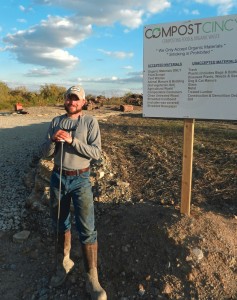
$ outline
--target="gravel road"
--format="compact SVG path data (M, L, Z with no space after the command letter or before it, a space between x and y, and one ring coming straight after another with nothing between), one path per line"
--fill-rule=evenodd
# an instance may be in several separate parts
M53 117L61 111L54 111L50 113L45 112L42 114L43 107L40 111L23 115L18 114L4 115L0 116L0 152L1 156L0 165L0 187L1 191L0 198L0 203L1 207L0 214L0 231L15 230L20 228L21 219L26 212L24 207L26 199L30 191L27 190L23 183L23 178L30 166L33 156L37 153L39 146L42 142L50 122Z

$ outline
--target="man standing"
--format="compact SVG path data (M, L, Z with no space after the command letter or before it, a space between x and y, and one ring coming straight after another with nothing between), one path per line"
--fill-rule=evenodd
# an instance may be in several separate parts
M97 251L98 247L97 238L97 232L95 228L94 207L92 190L90 180L90 163L91 159L99 160L101 153L101 139L99 126L97 121L94 117L87 115L83 115L82 110L85 100L85 94L84 89L80 86L72 86L66 91L64 106L66 111L65 115L55 117L52 121L49 128L46 139L42 146L42 152L44 157L54 156L54 168L51 176L50 187L50 211L55 231L57 231L57 248L58 266L55 273L51 279L50 286L57 287L63 283L68 273L73 269L74 263L70 258L71 240L70 205L72 200L74 207L76 228L78 232L82 249L84 265L86 273L86 287L92 298L98 300L107 300L106 291L102 288L98 280L97 263Z

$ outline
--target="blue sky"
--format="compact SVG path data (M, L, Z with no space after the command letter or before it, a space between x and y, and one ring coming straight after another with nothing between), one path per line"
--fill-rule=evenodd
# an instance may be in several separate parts
M98 94L113 96L123 95L128 92L142 92L143 52L143 29L145 25L199 19L233 14L237 14L237 0L131 0L18 0L1 1L0 20L0 81L5 82L10 88L25 87L29 90L38 91L43 84L55 84L67 88L72 85L79 84L83 85L87 93Z

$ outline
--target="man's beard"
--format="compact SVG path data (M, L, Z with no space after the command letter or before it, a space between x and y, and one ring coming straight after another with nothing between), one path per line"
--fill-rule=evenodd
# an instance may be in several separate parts
M82 108L73 110L72 112L70 109L70 105L68 108L68 106L64 104L64 107L67 113L71 115L80 113L82 110Z

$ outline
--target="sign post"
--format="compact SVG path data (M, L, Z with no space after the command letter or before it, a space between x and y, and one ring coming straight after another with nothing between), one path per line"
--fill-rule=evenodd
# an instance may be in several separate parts
M181 197L181 213L185 214L190 215L191 198L192 178L192 171L193 153L194 131L194 121L193 119L189 119L184 121L184 133L183 154L182 176Z
M194 129L194 119L237 120L237 90L236 86L237 78L237 15L225 16L172 23L148 25L144 27L143 96L143 117L179 118L185 120L184 129L184 140L181 203L181 213L190 214L192 168Z

